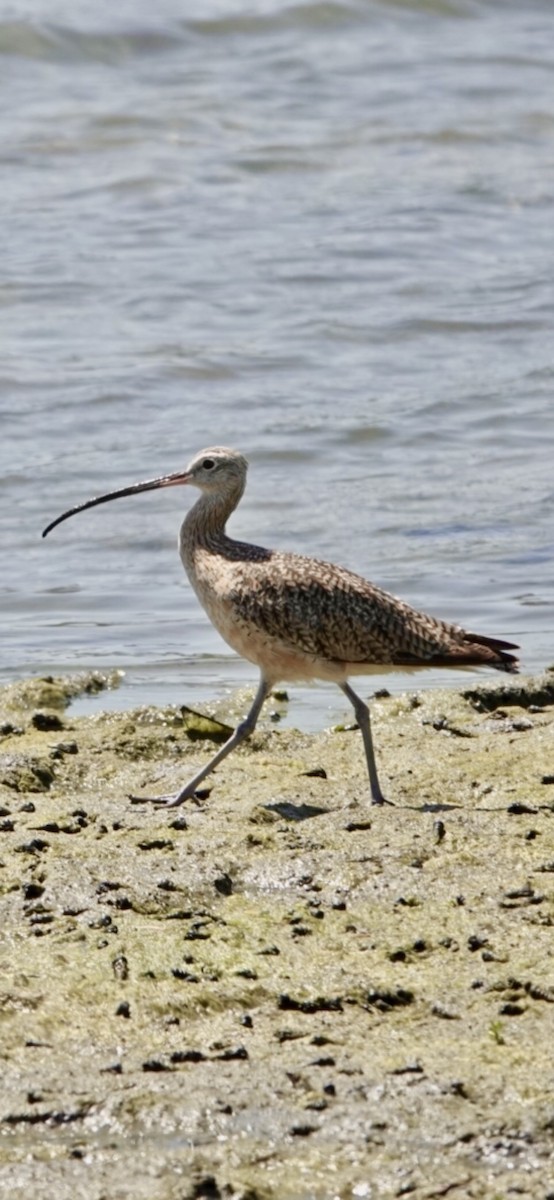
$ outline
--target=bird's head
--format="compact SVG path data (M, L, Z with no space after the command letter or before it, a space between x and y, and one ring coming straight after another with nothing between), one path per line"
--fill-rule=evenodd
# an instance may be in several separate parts
M185 469L174 473L131 485L115 491L95 497L64 512L47 526L43 532L43 538L58 524L81 511L115 499L137 494L144 491L190 484L215 497L230 498L232 503L237 503L244 488L248 464L246 459L238 451L222 447L213 447L202 451L196 455Z
M236 450L224 447L212 447L201 451L190 462L182 479L183 483L191 484L208 493L221 493L231 491L243 490L248 466L247 459Z

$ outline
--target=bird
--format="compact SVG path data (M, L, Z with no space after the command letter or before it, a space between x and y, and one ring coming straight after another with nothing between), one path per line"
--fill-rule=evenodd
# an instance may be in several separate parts
M194 796L204 779L255 729L262 707L276 683L320 679L337 683L351 704L363 739L372 805L388 804L378 779L368 706L349 684L350 676L372 673L379 668L415 669L429 667L491 667L508 672L518 671L517 644L483 635L478 635L417 610L347 568L301 554L270 549L230 538L225 525L243 497L249 462L238 450L217 446L199 451L184 469L91 498L62 513L43 530L43 538L65 519L94 506L150 490L191 484L201 493L183 521L179 536L179 552L188 579L217 632L240 655L257 666L261 677L249 711L217 753L175 794L141 798L174 808Z

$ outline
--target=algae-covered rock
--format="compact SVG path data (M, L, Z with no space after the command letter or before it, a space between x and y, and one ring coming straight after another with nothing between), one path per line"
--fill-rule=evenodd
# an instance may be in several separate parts
M15 791L20 793L48 791L54 779L54 770L52 765L46 758L20 753L21 754L0 754L0 784Z
M85 694L96 694L108 688L117 687L121 681L122 672L116 671L105 673L92 671L70 676L58 677L47 676L30 678L1 688L0 711L26 712L43 709L57 711L65 710L73 698Z

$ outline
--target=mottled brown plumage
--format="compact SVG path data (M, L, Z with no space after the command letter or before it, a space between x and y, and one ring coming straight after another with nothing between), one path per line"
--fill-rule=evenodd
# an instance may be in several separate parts
M177 794L157 799L169 805L179 804L192 795L201 782L230 751L253 730L265 699L277 681L320 678L336 681L353 705L363 737L373 803L384 804L374 759L368 708L348 684L348 677L396 667L412 670L432 666L471 667L488 666L507 671L517 671L514 644L471 633L418 611L345 568L305 556L266 549L229 538L225 531L226 521L239 502L246 482L247 462L237 451L217 446L198 453L186 470L93 499L60 516L46 531L76 511L116 498L159 487L192 484L201 489L201 496L185 518L180 533L180 553L187 575L216 629L237 652L260 667L261 679L250 713L209 763Z

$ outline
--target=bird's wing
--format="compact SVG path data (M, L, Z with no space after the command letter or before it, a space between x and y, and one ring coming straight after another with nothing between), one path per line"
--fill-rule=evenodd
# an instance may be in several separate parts
M518 671L517 657L510 652L519 648L513 643L471 633L460 627L434 618L417 610L357 575L340 566L301 556L260 550L255 559L249 547L249 562L233 563L235 575L229 598L235 609L237 621L253 626L284 647L313 657L344 664L384 664L402 666L454 666L489 665L511 672ZM237 558L242 558L242 546L237 542Z
M463 631L420 613L393 596L343 568L313 559L275 552L268 560L247 564L244 579L240 579L232 597L245 620L290 649L336 662L383 663L408 665L435 660L450 653L457 634L461 643Z

